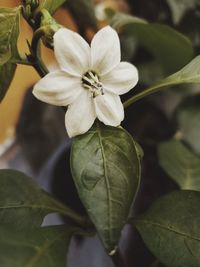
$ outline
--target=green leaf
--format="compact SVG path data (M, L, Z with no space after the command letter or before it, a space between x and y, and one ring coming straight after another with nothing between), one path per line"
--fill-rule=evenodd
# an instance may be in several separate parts
M199 155L200 155L200 140L199 136L200 128L200 110L199 101L200 99L198 95L195 95L183 101L177 109L176 112L176 119L179 131L182 139ZM199 76L200 78L200 73Z
M71 237L73 233L77 232L77 230L73 228L62 226L37 228L35 229L24 228L23 231L16 231L16 229L11 228L7 226L0 226L0 267L58 267L66 267L66 259L67 251L70 241Z
M41 3L40 8L43 8L48 10L50 14L52 14L67 0L43 0Z
M138 151L132 138L124 129L120 128L106 126L102 124L98 124L97 126L93 127L85 134L75 138L72 146L71 157L71 164L72 174L80 197L91 219L95 225L107 251L110 253L115 249L120 237L121 230L126 222L130 207L136 195L140 180L140 163Z
M169 6L172 12L173 23L178 24L186 12L190 10L190 9L194 9L196 5L199 1L200 0L189 0L191 1L185 0L167 0Z
M78 217L68 208L57 201L46 192L41 189L36 185L32 179L28 177L24 174L20 172L12 170L0 170L0 225L7 224L14 225L19 227L23 229L25 226L29 226L29 228L41 225L44 218L47 214L57 212L64 215L69 216L76 217L81 224L84 220Z
M10 85L14 76L16 69L17 65L12 63L7 63L1 66L0 67L0 98L0 102L2 101L5 96Z
M200 192L190 191L176 191L159 199L141 216L133 222L140 233L146 245L157 258L167 267L200 267L200 259L199 255L200 251L200 211L199 207L200 199Z
M67 1L66 3L66 7L69 8L69 9L79 26L84 28L88 26L93 27L91 28L97 29L97 22L94 9L94 1L92 0L78 0L74 1Z
M0 65L2 65L9 61L9 59L18 57L17 40L18 40L19 32L19 25L20 9L19 7L17 8L0 8Z
M170 140L170 141L162 143L158 146L158 152L159 162L162 167L169 176L183 189L197 190L200 191L200 158L194 154L185 146L179 141L175 140Z
M138 44L142 46L154 56L162 65L167 74L173 73L182 67L186 64L192 59L193 55L193 49L191 41L185 36L166 25L164 25L153 23L149 23L139 18L124 14L116 12L108 11L109 16L110 24L115 28L129 35L134 36L138 43Z
M6 94L7 91L14 76L17 64L11 63L12 59L18 59L19 57L17 46L17 44L19 33L19 23L20 13L20 9L19 7L17 8L0 8L0 81L1 79L0 86L0 102L1 102Z
M144 97L145 96L152 94L161 90L167 87L172 86L183 84L195 84L200 83L200 56L197 56L188 64L180 70L177 72L160 81L156 84L153 86L146 89L140 93L137 94L129 99L124 103L124 107L127 107L138 100Z

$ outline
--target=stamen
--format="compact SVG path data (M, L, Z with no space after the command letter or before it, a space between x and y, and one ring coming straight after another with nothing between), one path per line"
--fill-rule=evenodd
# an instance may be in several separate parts
M104 94L103 89L103 85L99 80L99 78L97 74L91 71L88 71L87 73L83 75L82 80L83 87L85 88L91 92L93 97L94 98L99 95L103 95Z

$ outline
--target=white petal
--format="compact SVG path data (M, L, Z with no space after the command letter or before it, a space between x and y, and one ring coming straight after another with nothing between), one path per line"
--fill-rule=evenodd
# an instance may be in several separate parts
M35 97L44 102L55 105L60 106L66 106L71 103L76 99L83 89L82 87L80 78L68 75L68 74L62 71L56 71L48 74L37 83L36 84L33 89L33 93Z
M90 49L89 45L80 35L75 32L72 31L65 28L63 28L59 30L54 34L54 48L55 56L59 64L61 69L66 71L71 74L78 76L81 76L89 69L90 65Z
M105 124L107 125L116 126L120 125L121 122L124 118L124 111L122 103L119 96L114 94L107 93L107 94L99 96L98 95L95 99L94 97L95 105L95 106L97 117L97 118Z
M112 69L118 65L121 59L120 46L119 38L117 32L109 26L106 26L98 32L97 33L94 37L91 44L91 50L92 70L96 71L99 75L102 75L107 73L112 70Z
M65 123L66 127L69 137L71 137L82 134L86 132L90 129L93 124L96 117L93 99L90 92L86 90L81 93L81 94L77 99L77 100L70 105L69 105L65 118Z
M115 94L121 95L126 93L136 85L138 81L138 73L137 68L133 65L129 63L125 62L121 62L117 67L107 74L103 76L101 76L101 81L103 84L104 89L105 89Z

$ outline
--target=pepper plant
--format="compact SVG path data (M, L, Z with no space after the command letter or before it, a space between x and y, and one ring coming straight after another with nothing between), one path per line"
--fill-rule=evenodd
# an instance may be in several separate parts
M70 162L71 172L78 194L87 214L83 216L38 187L30 177L16 170L0 170L0 267L30 267L67 266L66 257L72 236L91 237L97 234L108 256L116 267L139 266L134 262L128 263L119 246L119 242L123 228L128 224L138 231L145 245L152 254L152 264L145 266L188 267L200 267L200 174L199 118L200 114L198 96L200 80L200 57L198 53L198 42L194 43L195 38L185 31L185 35L176 29L186 11L190 9L199 8L198 1L192 1L188 4L177 1L167 1L171 16L171 28L168 24L151 23L147 20L108 8L103 11L107 22L100 30L99 22L95 16L94 3L89 0L78 1L66 0L24 0L18 8L0 8L0 100L3 101L19 64L30 66L37 71L41 78L34 86L33 95L41 101L58 106L65 112L66 138L72 138ZM139 106L143 98L150 96L162 107L163 98L158 102L156 92L167 91L181 95L180 90L184 91L187 85L187 92L182 94L180 102L171 116L175 129L169 138L156 143L157 163L174 186L163 196L157 197L149 207L142 212L137 212L138 200L142 198L141 180L146 179L144 172L145 158L150 157L143 147L142 137L138 134L136 139L123 125L124 115ZM73 13L81 32L76 33L58 23L53 16L57 9L68 4ZM33 30L32 42L27 42L29 53L24 55L18 50L17 43L20 32L20 20L22 16ZM59 66L58 70L50 72L44 62L41 53L41 44L53 50ZM41 226L45 216L52 213L58 213L68 219L66 225ZM86 28L89 24L95 35L90 44L87 39ZM138 119L132 118L132 126L137 125L137 120L141 120L138 114ZM130 92L121 101L120 95ZM80 23L80 15L82 18L84 23ZM150 75L145 75L145 68ZM195 85L197 90L191 90Z

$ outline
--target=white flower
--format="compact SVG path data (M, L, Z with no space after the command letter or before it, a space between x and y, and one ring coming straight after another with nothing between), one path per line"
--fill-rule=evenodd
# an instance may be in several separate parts
M80 35L65 28L59 29L54 36L54 48L55 56L61 69L48 74L35 85L33 91L34 96L44 102L59 106L69 106L65 116L65 123L68 134L71 137L87 132L93 124L96 118L107 125L118 126L124 118L124 110L119 95L126 93L138 83L138 73L136 67L129 63L125 62L120 62L121 55L119 38L116 32L110 26L106 26L95 35L90 46Z

